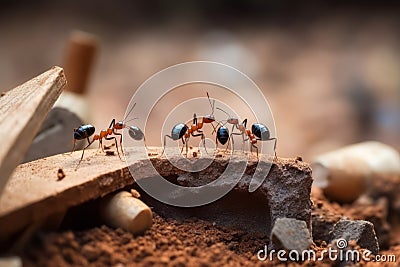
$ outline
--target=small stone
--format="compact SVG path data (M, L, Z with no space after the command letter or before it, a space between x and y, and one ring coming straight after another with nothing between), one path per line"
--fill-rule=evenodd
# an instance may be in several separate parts
M335 224L331 233L331 241L342 239L344 239L348 242L353 240L362 248L368 249L374 254L379 254L379 246L377 238L375 233L373 224L371 222L360 220L341 220Z
M65 173L64 173L63 169L59 168L57 172L57 176L59 181L66 177Z
M275 223L273 228L271 232L271 240L274 246L278 248L283 248L289 250L295 250L300 253L310 248L312 241L310 233L307 227L306 222L299 220L291 218L278 218Z

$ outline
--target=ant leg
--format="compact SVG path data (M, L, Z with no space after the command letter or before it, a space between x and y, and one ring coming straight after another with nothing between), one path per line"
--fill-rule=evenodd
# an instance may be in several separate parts
M213 128L212 134L216 133L217 130L213 123L212 122L210 123Z
M253 146L256 150L257 154L257 158L259 158L258 152L258 148L255 144L251 144L251 149ZM251 150L251 152L252 152L252 151Z
M244 154L244 146L245 142L249 140L251 138L247 137L249 138L243 139L242 144L243 152Z
M186 158L188 154L188 143L189 137L184 139L184 137L180 138L182 139L183 145L187 146L186 147ZM181 153L182 154L184 146L182 146ZM186 143L185 141L186 139Z
M103 144L102 143L102 139L99 139L99 146L101 149L103 153L104 151Z
M185 143L183 136L181 139L183 144L181 151L181 155L182 154Z
M188 156L188 137L186 140L186 159Z
M117 132L114 132L113 130L113 134L117 136L120 136L120 140L119 145L120 143L121 152L124 153L123 151L122 144L122 134Z
M264 140L259 139L261 138L257 138L257 140L264 141L270 141L274 140L274 158L277 159L276 149L277 139L278 138L271 138Z
M86 148L87 149L95 140L90 141L89 139L89 142L87 146L83 148L81 157L75 169L76 171L78 167L83 159L84 153Z
M165 135L164 138L164 142L163 149L161 155L161 156L164 155L165 151L166 143L166 137L168 137L173 140L173 138L171 136L167 135Z
M234 152L234 140L233 136L232 137L232 149ZM231 135L242 135L241 133L232 133Z
M146 143L145 136L143 136L143 140L146 150L148 150L148 148ZM122 135L121 138L122 139ZM121 141L122 141L123 140L121 140Z
M241 133L242 137L242 144L241 149L243 153L244 151L245 136L243 132Z
M116 147L118 155L120 159L121 160L122 160L119 152L117 140L115 136L113 137L105 137L106 140L114 140L115 142Z
M115 117L111 122L108 128L114 129L113 125L114 127L115 124L115 120L116 122Z
M233 144L233 140L232 133L229 135L228 142L228 143L226 147L225 152L227 152L230 142L231 136L232 138L232 142Z
M276 147L277 143L277 138L271 138L267 140L274 140L274 158L277 159Z
M115 124L115 119L113 119L109 127L110 128L111 128L114 135L121 136L120 139L120 144L121 152L124 153L123 151L122 144L122 135L119 131L118 133L117 130L113 127Z
M190 134L194 137L201 136L201 137L203 144L204 147L207 154L209 154L206 147L205 142L205 135L203 133L197 134L192 134L194 133Z
M76 145L76 139L73 139L73 148L70 154L71 154L75 151Z
M203 145L207 154L209 154L207 150L205 142L205 137L203 133L202 138Z
M226 148L225 152L227 151L230 143L230 139L232 139L232 147L231 145L232 149L231 149L233 153L234 149L234 142L232 134L233 134L234 129L235 125L232 125L231 133L228 140L228 144Z

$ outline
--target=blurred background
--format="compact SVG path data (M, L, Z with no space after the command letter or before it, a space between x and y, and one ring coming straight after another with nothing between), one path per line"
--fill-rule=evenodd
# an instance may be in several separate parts
M74 1L59 2L46 0L30 1L0 1L0 91L7 91L55 65L64 66L69 37L75 29L96 35L98 47L86 88L87 106L91 114L90 122L100 127L107 127L112 118L122 119L133 92L151 75L171 65L194 60L210 60L228 64L247 74L260 87L268 101L274 115L278 137L278 155L284 157L302 156L307 160L320 153L359 141L374 139L393 146L399 150L400 116L400 5L393 3L374 3L351 1L308 1L302 4L295 1L188 1ZM159 144L159 139L148 139L148 144ZM174 99L185 96L174 94Z

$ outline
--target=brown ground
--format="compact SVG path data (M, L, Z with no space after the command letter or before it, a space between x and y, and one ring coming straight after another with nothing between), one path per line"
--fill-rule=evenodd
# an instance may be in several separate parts
M136 237L121 229L112 229L106 226L96 226L83 230L70 230L54 233L48 233L37 237L29 246L22 255L24 266L184 266L278 266L282 264L279 260L260 262L257 258L257 252L269 243L266 235L250 233L218 226L214 222L193 218L181 220L160 217L155 211L153 227L143 235ZM319 256L321 251L329 246L321 233L327 234L328 228L323 232L324 227L346 216L350 218L370 220L374 223L378 237L385 239L380 241L382 247L387 247L380 252L385 255L396 255L397 262L400 257L400 241L396 239L398 231L394 224L385 226L378 222L386 221L386 215L379 211L383 208L376 203L367 205L365 201L357 202L351 205L343 206L327 201L318 189L312 192L312 198L315 205L313 211L313 232L315 244L313 248ZM322 262L306 262L295 264L291 262L290 266L331 266L336 264L326 259ZM361 262L359 266L399 266L394 263L382 264ZM361 250L356 244L350 242L351 246ZM392 227L392 231L388 231L385 227Z
M214 226L213 223L196 219L189 219L181 222L171 219L164 219L155 214L153 227L143 235L135 237L131 234L121 229L114 230L105 226L96 227L85 231L66 231L62 233L45 234L38 244L27 250L23 257L26 266L79 266L83 265L96 266L149 266L155 264L177 266L192 266L227 265L232 266L251 265L257 262L256 253L264 245L267 240L265 236L249 234L242 231L236 231Z

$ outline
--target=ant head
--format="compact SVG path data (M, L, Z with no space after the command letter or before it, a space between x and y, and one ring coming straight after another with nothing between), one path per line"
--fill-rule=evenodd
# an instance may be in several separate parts
M227 119L227 121L229 124L238 125L239 123L239 122L238 118L232 117L231 117Z
M125 126L123 121L121 121L117 122L114 126L114 128L119 130L124 128L124 126Z
M203 119L205 119L212 122L213 121L215 121L215 116L211 114L209 115L203 116Z

